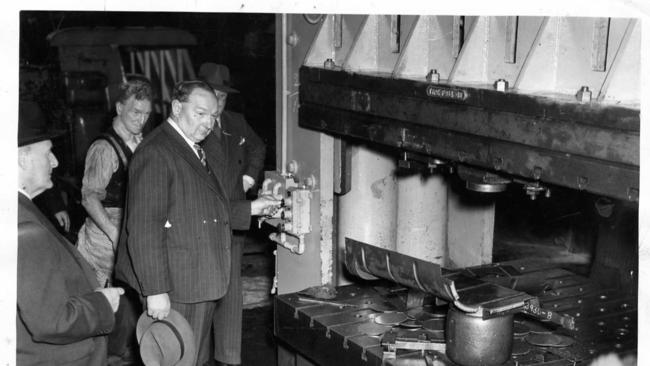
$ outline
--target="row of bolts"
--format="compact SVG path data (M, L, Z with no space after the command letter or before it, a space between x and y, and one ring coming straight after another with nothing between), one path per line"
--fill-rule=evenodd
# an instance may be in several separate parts
M591 101L592 97L592 93L588 86L582 86L578 91L575 96L577 101L581 103L587 103ZM501 78L493 83L494 89L501 92L505 92L509 86L509 82L506 80ZM425 78L428 82L433 83L439 83L440 79L440 75L436 69L431 69L427 74ZM332 58L328 58L324 63L324 68L329 69L334 69L336 66Z

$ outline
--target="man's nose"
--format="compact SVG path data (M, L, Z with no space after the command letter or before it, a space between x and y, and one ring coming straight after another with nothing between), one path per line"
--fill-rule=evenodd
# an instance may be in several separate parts
M58 161L54 154L52 153L50 153L50 164L52 168L56 168L58 165Z

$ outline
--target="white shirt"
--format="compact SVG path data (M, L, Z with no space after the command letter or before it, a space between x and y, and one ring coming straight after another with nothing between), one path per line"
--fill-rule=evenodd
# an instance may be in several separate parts
M177 123L170 118L168 118L167 121L181 136L191 148L195 155L200 159L200 157L198 153L194 147L195 143L188 138L186 136L180 128Z
M27 192L20 188L18 188L18 192L22 194L28 198L28 199L32 200L32 198Z

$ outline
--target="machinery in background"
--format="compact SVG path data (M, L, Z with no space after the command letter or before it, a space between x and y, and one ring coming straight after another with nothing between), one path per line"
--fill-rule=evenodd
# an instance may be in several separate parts
M116 94L120 83L131 75L143 75L151 81L154 88L153 113L144 130L149 131L162 121L162 116L166 116L171 91L175 83L186 78L194 79L194 72L187 48L196 45L196 38L188 32L176 29L160 27L149 28L141 27L131 27L115 28L109 27L87 28L78 27L61 29L48 35L49 44L58 49L59 62L65 90L66 120L70 142L66 144L74 150L67 153L63 161L67 162L64 171L80 181L82 175L86 152L91 143L111 123Z
M303 234L304 252L277 247L276 335L286 345L279 350L280 362L335 364L398 364L415 359L428 364L548 364L567 365L587 362L600 354L613 351L623 355L636 353L636 305L638 258L640 24L634 19L613 18L359 15L277 15L278 167L277 176L303 182L312 175L310 232ZM495 197L514 188L531 202L553 201L556 194L585 200L598 217L583 235L593 243L584 275L573 273L580 267L532 258L493 264L496 218L505 211L518 211L514 200L496 205ZM338 296L315 303L296 292L311 286L337 286ZM471 303L495 309L495 317L459 302L451 289L462 290ZM362 281L377 277L406 286L397 298L388 287ZM514 309L558 323L553 326L516 315L506 313ZM406 319L386 321L386 314L407 314ZM424 327L422 321L445 317L434 326ZM452 288L443 280L460 275ZM317 350L314 344L327 344L327 353ZM410 334L408 321L420 322ZM296 162L301 171L287 173Z

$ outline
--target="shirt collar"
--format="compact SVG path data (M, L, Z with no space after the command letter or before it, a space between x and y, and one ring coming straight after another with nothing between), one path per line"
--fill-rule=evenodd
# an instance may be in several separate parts
M18 188L18 192L22 194L29 199L32 200L32 197L24 190L20 188Z
M195 155L198 157L198 154L194 147L195 143L188 138L186 136L180 128L177 123L170 118L168 118L167 121L172 127L173 129L177 131L184 140L191 148Z

